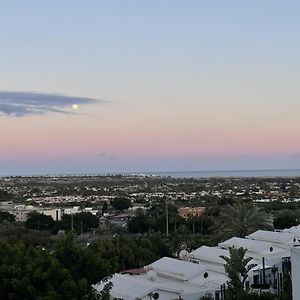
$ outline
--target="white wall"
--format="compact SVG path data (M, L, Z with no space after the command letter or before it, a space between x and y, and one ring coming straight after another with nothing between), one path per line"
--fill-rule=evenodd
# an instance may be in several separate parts
M300 299L300 256L300 248L296 247L291 249L291 254L292 274L292 282L293 296L293 300L297 300Z

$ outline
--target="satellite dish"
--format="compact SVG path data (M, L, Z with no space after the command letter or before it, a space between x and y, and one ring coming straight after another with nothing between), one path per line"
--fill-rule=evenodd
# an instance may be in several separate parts
M146 267L145 265L143 269L147 272L151 270L150 266L146 265Z
M148 280L153 281L155 281L157 278L157 273L153 270L149 270L151 271L148 271L146 275Z
M181 250L179 254L180 259L185 260L187 260L189 256L189 255L188 251L184 250Z

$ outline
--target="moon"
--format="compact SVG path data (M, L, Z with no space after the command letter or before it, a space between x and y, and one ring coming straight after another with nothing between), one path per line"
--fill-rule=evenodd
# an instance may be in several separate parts
M73 110L77 110L79 106L77 105L79 104L73 104L72 106Z

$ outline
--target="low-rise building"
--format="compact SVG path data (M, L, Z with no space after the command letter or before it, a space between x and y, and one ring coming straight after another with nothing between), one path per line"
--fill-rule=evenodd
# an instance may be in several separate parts
M221 299L221 286L228 280L223 272L217 272L212 270L207 266L203 264L200 265L172 258L164 257L144 268L147 273L140 275L127 275L115 274L110 281L113 283L111 294L112 298L120 298L125 300L146 299L151 299L150 295L156 299L172 300L176 299L197 300L202 296L208 293L213 294L216 299ZM103 289L105 282L96 285L95 288L99 291Z
M186 219L187 218L190 216L201 216L205 211L205 207L180 207L178 210L178 212L179 216Z

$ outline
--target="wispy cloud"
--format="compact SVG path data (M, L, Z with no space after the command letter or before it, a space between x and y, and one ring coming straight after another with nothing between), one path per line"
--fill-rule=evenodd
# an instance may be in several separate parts
M54 113L70 113L70 110L68 108L72 106L72 104L85 105L102 102L103 103L106 101L102 100L97 100L92 98L76 97L62 95L58 94L27 92L20 92L0 91L0 115L13 116L19 117L29 115L41 115L53 112Z

